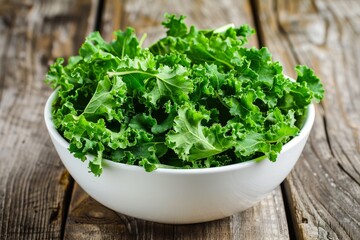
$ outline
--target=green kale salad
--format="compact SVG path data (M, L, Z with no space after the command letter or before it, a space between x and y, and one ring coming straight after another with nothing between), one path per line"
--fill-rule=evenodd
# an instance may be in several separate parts
M88 154L95 155L89 162L89 170L98 176L102 173L104 159L126 164L143 166L147 172L160 168L205 168L222 166L256 159L261 160L267 158L271 161L275 161L284 144L298 134L306 117L307 106L313 101L318 102L325 96L323 86L312 70L305 66L296 66L297 78L294 82L284 75L281 64L272 60L271 55L267 48L244 47L254 30L246 25L219 30L200 30L193 26L187 26L184 22L184 16L167 15L162 25L167 29L165 37L155 42L149 48L141 47L145 37L138 39L133 28L114 32L115 39L107 43L98 32L91 33L79 49L79 55L70 57L65 63L63 58L58 58L50 67L45 80L58 94L52 105L52 119L58 131L69 143L69 150L76 157L84 161Z

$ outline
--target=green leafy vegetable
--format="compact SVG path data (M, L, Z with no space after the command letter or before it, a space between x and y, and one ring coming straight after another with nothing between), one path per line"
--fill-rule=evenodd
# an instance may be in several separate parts
M178 168L198 168L219 166L252 160L269 159L274 162L283 145L299 133L308 106L312 101L320 102L324 95L323 86L312 70L304 66L296 66L298 76L295 82L285 77L279 62L274 62L267 48L246 48L247 38L255 32L247 25L209 30L200 30L193 26L189 27L184 23L185 16L167 15L163 24L167 30L167 36L154 43L148 48L142 48L143 38L139 41L133 28L114 32L116 39L107 43L97 31L89 35L79 50L79 55L68 58L67 65L60 57L50 68L45 80L57 91L58 96L53 104L52 117L57 130L70 142L69 150L78 158L84 161L88 153L95 156L89 160L89 170L99 176L102 171L103 159L129 164L142 166L148 171L152 171L159 167Z
M179 108L178 115L175 119L173 129L167 135L167 145L171 147L178 155L181 159L190 161L202 159L206 159L206 158L223 152L234 146L234 140L232 136L226 136L227 128L215 123L210 127L202 126L201 122L204 120L209 120L210 116L203 107L201 112L194 109L194 105L185 104Z

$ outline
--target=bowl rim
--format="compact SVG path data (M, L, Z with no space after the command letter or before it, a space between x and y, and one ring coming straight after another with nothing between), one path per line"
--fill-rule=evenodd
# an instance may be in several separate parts
M217 167L203 168L192 169L178 168L158 168L152 172L174 174L203 174L237 170L235 169L248 168L254 166L264 161L269 161L268 158L264 158L263 160L259 161L254 160L222 166ZM315 118L315 108L314 103L310 103L307 108L306 115L307 113L306 119L303 126L300 130L298 135L283 145L282 149L279 155L290 150L292 148L305 138L307 137L310 132L314 122ZM69 144L61 135L57 130L54 125L52 121L51 112L53 102L57 96L57 89L51 93L45 104L44 112L44 116L45 124L51 137L64 148L69 149ZM103 159L104 166L109 166L115 168L119 168L128 170L133 171L138 171L145 172L145 169L141 166L135 165L131 165L123 163L115 162L107 159ZM87 159L93 157L89 154L87 154Z

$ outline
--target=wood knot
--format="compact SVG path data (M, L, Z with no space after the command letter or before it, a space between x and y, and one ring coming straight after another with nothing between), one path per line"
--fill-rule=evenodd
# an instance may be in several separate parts
M301 222L307 224L308 223L308 219L303 217L302 218Z
M88 215L89 217L93 218L100 219L104 218L105 215L104 212L95 210L93 210L89 212Z

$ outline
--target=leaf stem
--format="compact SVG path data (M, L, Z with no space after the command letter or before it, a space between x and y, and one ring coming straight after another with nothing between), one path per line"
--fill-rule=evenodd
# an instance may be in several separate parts
M121 76L130 74L134 74L138 73L139 74L143 74L158 78L158 76L154 74L149 73L144 71L134 70L130 71L116 72L107 72L107 73L109 77L117 76Z
M220 102L222 105L229 109L230 108L220 97L217 91L216 93L216 97Z
M144 33L141 38L139 42L139 47L141 48L144 41L147 37L147 33Z

